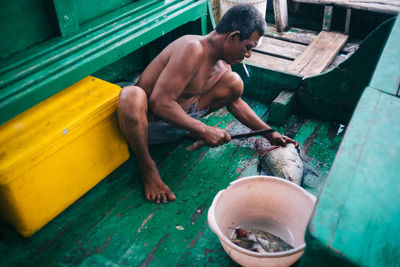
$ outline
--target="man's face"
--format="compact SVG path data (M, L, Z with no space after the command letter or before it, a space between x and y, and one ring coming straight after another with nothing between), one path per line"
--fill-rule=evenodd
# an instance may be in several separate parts
M235 35L229 38L228 39L227 44L225 47L225 61L229 64L234 65L240 63L245 57L249 58L251 56L251 52L253 48L257 46L260 37L259 33L256 31L249 37L251 38L241 41L240 40L240 35Z

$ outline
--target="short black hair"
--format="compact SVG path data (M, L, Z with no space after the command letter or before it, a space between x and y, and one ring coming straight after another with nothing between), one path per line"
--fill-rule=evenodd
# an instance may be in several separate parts
M249 4L239 4L230 8L223 16L218 24L215 29L217 33L222 34L235 31L240 31L240 41L246 40L252 35L254 31L258 32L260 36L263 36L266 30L266 24L265 19L261 13L253 5Z

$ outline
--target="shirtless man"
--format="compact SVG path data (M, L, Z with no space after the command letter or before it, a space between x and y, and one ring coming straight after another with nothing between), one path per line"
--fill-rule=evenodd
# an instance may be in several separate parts
M196 119L202 116L226 106L228 110L242 123L253 130L270 129L241 98L244 85L239 75L231 70L230 64L238 64L246 57L250 57L252 48L256 46L265 29L265 22L258 10L251 5L236 5L225 14L214 31L205 36L186 35L176 40L166 47L145 69L136 85L124 87L121 91L118 104L120 126L124 135L133 149L140 167L146 197L148 201L159 203L166 203L176 199L175 195L162 180L155 163L149 153L148 144L172 141L187 134L202 140L210 147L215 147L231 141L230 135L224 130L217 127L208 126ZM297 145L297 142L276 132L264 136L273 144L285 145L288 141Z

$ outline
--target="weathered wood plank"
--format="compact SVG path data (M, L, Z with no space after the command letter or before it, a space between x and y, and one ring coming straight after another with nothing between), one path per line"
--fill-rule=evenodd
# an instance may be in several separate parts
M305 77L311 76L319 73L326 69L326 68L332 61L346 41L348 36L335 32L328 32L322 31L317 37L305 50L298 58L296 58L293 62L287 69L290 72L297 73Z
M285 59L284 59L277 57L272 56L263 54L261 53L253 52L251 57L245 60L247 62L245 63L250 63L261 67L279 71L285 72L287 68L291 63L293 61Z
M325 71L326 71L330 70L334 68L343 62L348 58L348 55L340 54L338 54L331 63L326 69Z
M287 1L285 0L273 0L274 15L276 27L277 27L278 32L282 32L286 30L288 26L288 20Z
M286 32L279 33L274 25L267 25L267 30L264 38L268 37L281 40L293 42L300 44L309 45L315 38L320 32L315 31L307 30L294 27L290 27ZM348 42L341 48L341 52L346 53L354 53L358 48L360 42L352 40L352 42Z
M261 45L253 49L255 51L268 54L275 55L291 59L295 59L296 58L305 50L307 46L305 45L300 44L281 40L264 36L263 41Z
M400 12L400 2L397 0L293 0L294 2L307 3L316 4L329 5L333 5L342 6L348 8L360 9L365 10L383 13L390 14L396 14Z

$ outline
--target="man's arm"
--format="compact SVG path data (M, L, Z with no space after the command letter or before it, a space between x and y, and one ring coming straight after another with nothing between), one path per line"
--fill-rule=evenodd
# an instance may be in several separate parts
M166 66L160 75L156 83L149 100L149 106L152 112L157 116L176 126L197 134L202 139L210 146L218 146L230 140L230 136L223 130L215 127L211 127L189 116L177 102L177 100L189 83L195 74L203 58L203 48L199 42L190 42L183 45L179 52L170 57Z
M227 106L228 111L233 114L235 118L236 118L243 124L253 130L258 130L271 129L271 127L259 118L257 114L250 108L246 102L244 102L240 97ZM282 135L277 132L273 132L273 133L263 136L268 139L272 145L282 145L284 146L287 143L292 143L298 146L298 143L294 140L288 137Z

